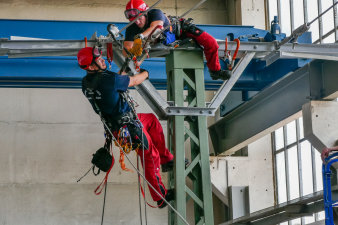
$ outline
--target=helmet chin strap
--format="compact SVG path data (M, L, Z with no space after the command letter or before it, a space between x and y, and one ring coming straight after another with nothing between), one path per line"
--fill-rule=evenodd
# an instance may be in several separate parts
M101 66L97 64L97 63L95 59L94 63L98 69L92 70L87 69L87 71L91 72L102 71L103 71L107 69L103 69Z

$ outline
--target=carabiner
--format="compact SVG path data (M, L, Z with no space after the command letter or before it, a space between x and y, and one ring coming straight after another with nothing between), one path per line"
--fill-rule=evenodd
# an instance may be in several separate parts
M236 38L236 39L233 40L237 43L235 44L237 44L236 49L232 57L231 55L231 51L228 51L228 40L226 37L225 41L225 45L224 58L224 62L227 58L229 62L227 65L228 69L231 71L233 69L236 57L237 57L237 54L239 50L240 44L240 40Z

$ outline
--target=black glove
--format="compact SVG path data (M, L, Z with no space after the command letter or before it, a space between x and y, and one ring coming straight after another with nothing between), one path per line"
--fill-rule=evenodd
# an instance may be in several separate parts
M145 79L149 79L149 71L145 69L141 68L140 69L140 73L145 72L145 70L148 74L148 77Z

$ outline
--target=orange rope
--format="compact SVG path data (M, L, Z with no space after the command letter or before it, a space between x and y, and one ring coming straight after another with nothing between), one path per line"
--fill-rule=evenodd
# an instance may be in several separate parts
M124 155L121 149L120 152L120 157L119 162L122 170L130 172L135 172L133 170L126 168L126 166L124 160Z

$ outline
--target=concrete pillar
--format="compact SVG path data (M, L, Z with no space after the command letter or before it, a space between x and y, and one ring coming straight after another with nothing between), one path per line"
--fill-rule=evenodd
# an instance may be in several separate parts
M265 24L265 5L264 0L229 0L227 3L227 12L229 24L236 25L254 25L256 28L265 29L266 25Z

